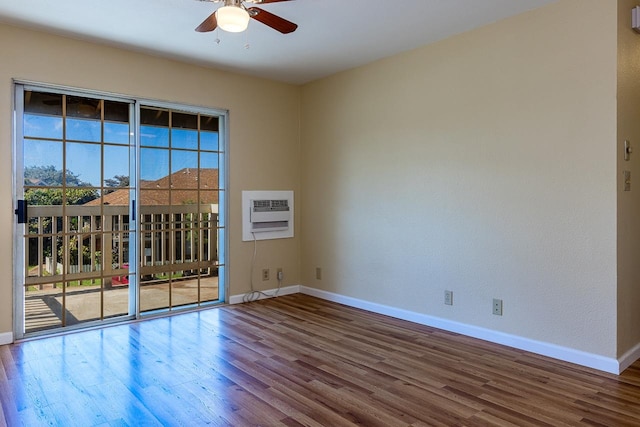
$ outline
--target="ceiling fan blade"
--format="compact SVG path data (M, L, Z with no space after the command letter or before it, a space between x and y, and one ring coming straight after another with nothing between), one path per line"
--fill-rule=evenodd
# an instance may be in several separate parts
M195 31L200 32L209 32L215 30L217 26L216 12L214 12L201 23L195 30Z
M248 8L251 18L252 18L284 34L288 34L296 30L298 25L278 16L259 8L255 7Z
M257 3L262 4L278 2L289 1L293 1L291 0L262 0L257 2Z

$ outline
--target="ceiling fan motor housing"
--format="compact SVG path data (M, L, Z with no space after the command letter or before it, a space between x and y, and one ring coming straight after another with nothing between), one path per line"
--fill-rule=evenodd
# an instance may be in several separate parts
M215 11L200 24L195 30L199 32L209 32L214 30L219 27L224 30L232 32L239 32L243 31L247 28L248 20L253 19L284 34L290 33L296 30L298 26L296 24L260 8L256 7L247 7L242 3L247 2L257 4L261 4L281 2L287 2L292 0L200 0L203 1L212 1L217 4L224 1L224 5ZM225 18L223 18L217 12L224 10Z

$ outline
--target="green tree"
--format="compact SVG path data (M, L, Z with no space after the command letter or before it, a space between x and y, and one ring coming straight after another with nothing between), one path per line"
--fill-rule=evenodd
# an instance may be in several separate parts
M31 188L26 190L24 196L28 205L34 206L35 205L40 206L63 205L63 190L56 188ZM99 197L97 190L89 188L78 187L76 188L66 188L66 205L82 205Z
M98 191L88 187L88 184L80 180L78 175L68 170L65 174L51 165L49 166L36 166L26 167L24 173L25 186L40 186L61 187L64 175L67 187L63 194L63 188L27 188L24 193L24 198L29 206L52 206L65 204L70 205L83 205L99 197ZM50 217L43 217L38 223L38 218L29 218L29 233L35 234L40 233L52 233L53 229ZM29 239L30 248L29 253L31 258L28 263L33 264L37 262L37 239ZM52 254L52 245L46 245L43 249L43 255L49 258ZM59 254L62 246L62 239L54 236L56 250ZM62 230L62 218L56 217L56 230ZM74 253L77 259L77 245Z
M61 186L63 183L63 171L56 169L56 167L52 165L43 166L30 166L25 168L24 173L24 179L25 185ZM68 170L66 172L66 186L76 186L85 187L90 185L84 182L79 179L79 176Z
M47 166L34 166L26 167L24 171L24 178L25 186L36 186L59 187L63 186L63 175L67 188L65 193L66 197L66 204L71 205L81 205L86 203L99 197L97 190L89 188L89 184L80 180L78 175L68 170L64 173L51 164ZM43 206L63 204L63 192L61 188L28 188L25 192L24 196L28 205L36 205Z
M105 179L105 182L106 186L111 187L128 187L130 182L129 176L125 175L115 175L114 177L109 179Z
M116 188L129 187L130 181L129 176L125 175L116 175L112 178L106 179L104 180L106 187ZM105 189L105 195L116 190Z

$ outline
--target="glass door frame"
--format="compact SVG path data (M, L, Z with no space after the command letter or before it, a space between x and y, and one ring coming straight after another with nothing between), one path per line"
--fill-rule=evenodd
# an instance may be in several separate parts
M136 100L135 124L136 144L136 169L138 173L137 177L141 177L141 150L143 145L141 141L141 108L149 107L169 110L173 112L214 116L218 118L218 152L219 160L218 167L219 185L218 189L219 197L218 203L219 226L217 232L217 239L221 247L218 253L218 300L209 302L198 303L198 307L190 305L183 308L179 306L171 306L165 309L142 311L140 305L141 298L140 294L141 290L140 281L137 287L136 310L136 318L140 319L163 316L169 313L181 312L228 303L229 265L228 257L229 245L228 219L229 215L229 188L228 181L229 160L228 151L229 129L229 110L224 110L141 98ZM141 240L145 230L142 229L140 217L144 206L141 202L141 185L138 184L136 198L137 202L139 227L138 236ZM138 263L138 267L142 267L141 259Z
M125 96L102 92L13 79L13 150L12 155L13 205L16 210L17 200L23 198L25 190L24 179L24 91L46 92L83 97L89 97L129 104L130 132L130 181L135 183L134 191L130 191L129 228L135 232L129 233L129 259L136 261L129 264L128 314L106 319L83 322L76 325L25 333L25 283L26 275L25 228L29 224L20 224L14 218L13 237L13 260L14 267L12 273L14 300L13 322L15 340L94 327L106 326L113 323L171 314L228 303L229 264L228 259L229 234L228 229L229 208L228 163L228 131L229 111ZM140 289L138 269L141 264L140 251L142 231L140 225L140 131L140 106L163 108L218 117L219 125L218 139L219 147L219 215L222 219L216 230L219 248L218 259L218 300L207 302L198 302L197 307L171 308L151 314L140 312Z

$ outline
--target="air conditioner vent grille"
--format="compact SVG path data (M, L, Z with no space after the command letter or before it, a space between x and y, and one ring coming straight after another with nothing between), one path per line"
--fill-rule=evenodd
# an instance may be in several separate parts
M288 200L284 199L280 200L271 200L271 204L272 208L280 210L288 210L289 206L288 205Z
M285 211L289 211L288 200L284 199L285 200L253 200L253 212L264 212Z

